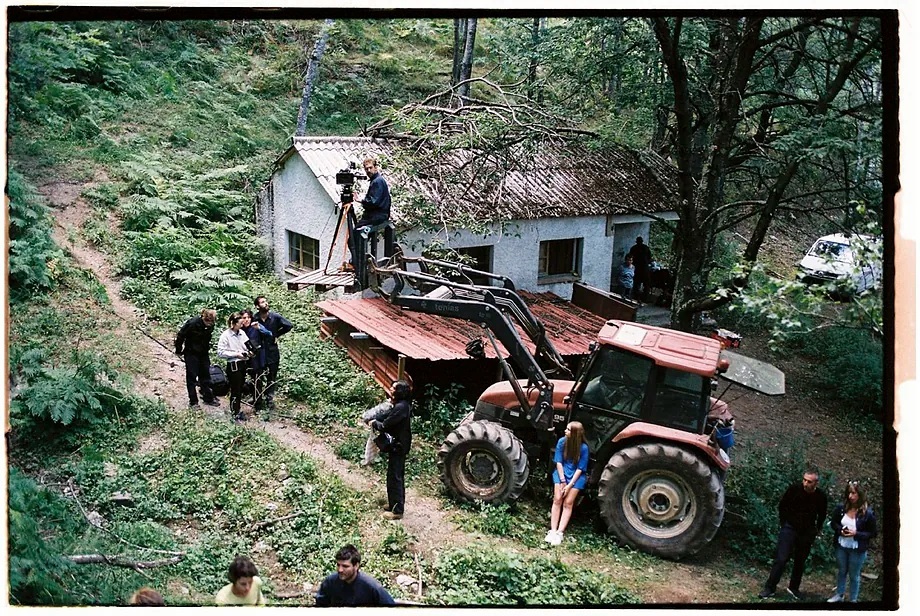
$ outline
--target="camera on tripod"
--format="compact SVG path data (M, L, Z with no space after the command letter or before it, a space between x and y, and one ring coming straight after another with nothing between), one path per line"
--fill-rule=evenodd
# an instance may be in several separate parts
M363 180L368 178L364 175L358 171L358 165L354 162L349 162L347 167L337 172L336 177L336 184L341 187L341 202L344 204L353 202L354 196L354 182L359 179Z

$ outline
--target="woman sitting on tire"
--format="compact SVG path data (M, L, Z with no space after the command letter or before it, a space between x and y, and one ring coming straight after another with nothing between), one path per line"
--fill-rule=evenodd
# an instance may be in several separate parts
M554 495L551 511L551 527L544 540L552 545L560 545L563 539L563 534L571 517L573 507L580 491L584 489L587 480L586 473L590 455L586 441L584 427L580 422L574 421L567 425L564 436L557 443L554 461L557 469L553 471Z

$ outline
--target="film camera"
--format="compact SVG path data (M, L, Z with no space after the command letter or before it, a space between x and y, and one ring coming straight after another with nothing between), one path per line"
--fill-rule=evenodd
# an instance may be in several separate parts
M358 170L358 165L354 162L349 162L348 167L341 170L336 173L336 184L341 187L341 202L344 204L353 202L354 197L354 182L359 179L363 180L368 178Z

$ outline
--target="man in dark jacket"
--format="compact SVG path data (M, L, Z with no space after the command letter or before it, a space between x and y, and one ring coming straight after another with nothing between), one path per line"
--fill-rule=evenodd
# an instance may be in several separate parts
M276 388L280 359L280 352L278 346L278 338L293 329L293 324L278 313L270 311L267 299L263 296L257 296L253 302L258 311L254 314L255 322L271 332L271 337L263 342L263 348L265 352L265 376L266 384L264 392L264 400L267 410L263 417L267 420L270 412L274 410L274 395Z
M642 237L638 236L634 245L626 255L632 258L635 270L632 292L633 299L640 301L644 301L648 294L650 275L649 271L652 258L651 252L649 247L645 245Z
M806 562L815 539L824 523L827 513L827 498L825 493L818 488L819 477L816 471L806 470L801 484L793 484L786 490L779 504L779 518L781 527L774 561L769 577L759 597L766 598L774 594L779 580L790 557L794 560L788 586L787 592L796 599L801 598L800 585Z
M358 550L352 544L347 544L336 553L337 571L324 579L315 595L315 605L322 607L357 607L388 606L395 605L393 598L381 585L376 579L360 570L361 556Z
M370 182L368 189L364 197L358 201L363 205L363 215L354 225L355 233L362 227L379 225L389 220L390 214L391 198L387 182L380 172L376 158L366 158L363 165ZM354 234L351 234L348 239L351 256L350 264L352 268L356 265L354 256L357 249Z
M202 397L205 403L212 406L220 406L211 389L209 352L216 316L215 309L203 309L199 316L193 317L187 320L180 329L175 340L175 352L184 358L186 374L186 382L190 408L198 405L198 396L196 390L196 381L201 390Z
M392 407L379 413L372 425L376 430L387 433L393 437L392 449L388 452L387 479L387 490L388 504L385 508L384 518L399 519L403 517L405 501L405 466L406 458L411 446L411 389L407 382L401 380L393 383L389 396L392 403Z

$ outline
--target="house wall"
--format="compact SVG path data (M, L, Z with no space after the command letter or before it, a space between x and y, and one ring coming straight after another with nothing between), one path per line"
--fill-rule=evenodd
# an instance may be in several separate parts
M299 156L293 155L274 174L271 181L274 206L272 220L271 251L273 255L273 269L282 280L292 277L284 272L288 262L287 230L319 240L320 268L324 267L339 215L330 198L306 164ZM342 251L348 248L343 245L336 245L329 269L337 269L342 260ZM262 233L262 224L258 229Z
M546 283L538 281L539 245L541 241L578 238L583 239L581 261L581 282L603 289L610 289L611 273L610 263L615 237L606 234L607 216L594 216L536 220L519 220L506 223L502 233L494 227L489 235L475 234L462 230L451 230L449 234L442 232L436 236L443 244L455 248L492 245L493 251L491 268L493 272L507 276L513 280L518 288L536 292L550 291L566 299L571 299L573 280ZM399 241L409 255L415 256L419 255L431 236L411 230L400 235Z

